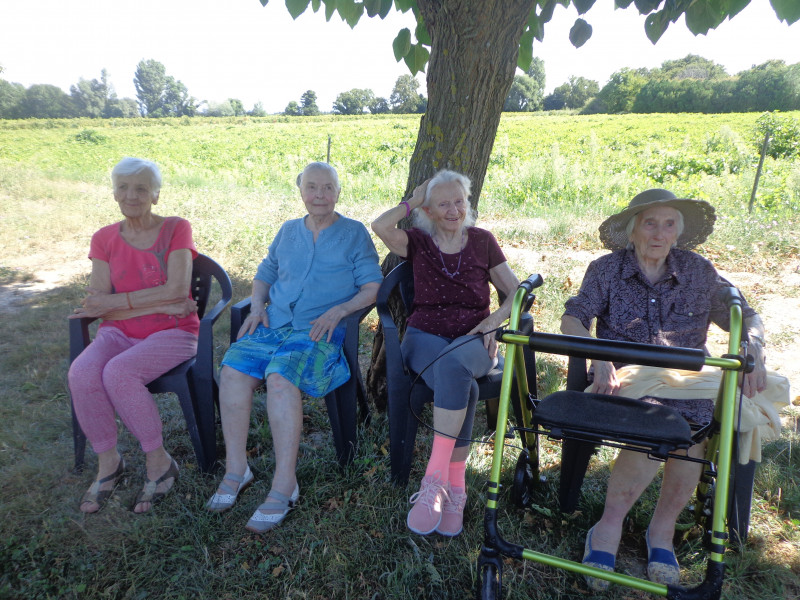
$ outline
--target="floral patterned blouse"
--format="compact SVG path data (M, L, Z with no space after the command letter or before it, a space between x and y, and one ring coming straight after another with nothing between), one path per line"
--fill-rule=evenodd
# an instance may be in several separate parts
M705 349L708 328L711 321L725 330L729 330L729 310L718 298L718 291L733 284L720 276L710 261L691 251L673 248L667 256L665 273L655 284L651 284L640 268L633 250L626 249L613 252L590 263L578 294L565 302L565 314L577 318L588 330L592 320L596 319L596 338L654 344L658 345ZM756 312L744 301L743 306L743 318L751 317Z

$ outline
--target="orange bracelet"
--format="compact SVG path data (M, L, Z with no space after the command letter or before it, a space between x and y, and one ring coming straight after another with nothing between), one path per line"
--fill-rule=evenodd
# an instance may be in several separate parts
M130 299L129 292L126 292L126 298L129 309L133 310L133 307Z

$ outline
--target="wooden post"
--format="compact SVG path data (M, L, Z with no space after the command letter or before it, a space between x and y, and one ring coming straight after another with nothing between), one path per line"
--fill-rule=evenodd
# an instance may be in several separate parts
M331 136L329 133L328 137L327 150L327 157L326 162L330 164L331 148Z
M761 153L754 181L754 184L751 195L748 208L748 213L752 212L754 202L761 173L770 137L771 131L768 129L765 135Z

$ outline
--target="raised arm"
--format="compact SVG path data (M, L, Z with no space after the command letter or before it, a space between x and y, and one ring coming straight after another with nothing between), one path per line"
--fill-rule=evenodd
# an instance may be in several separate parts
M420 207L424 203L426 191L430 178L420 185L416 187L411 198L407 201L408 211L405 203L401 203L383 213L372 222L371 227L374 232L384 243L390 251L405 259L408 252L408 237L405 230L397 228L397 224L412 210Z

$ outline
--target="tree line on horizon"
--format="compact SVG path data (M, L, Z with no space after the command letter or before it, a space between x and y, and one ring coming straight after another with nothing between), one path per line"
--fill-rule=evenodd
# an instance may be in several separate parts
M550 111L568 109L582 114L659 113L701 112L714 113L800 110L800 63L788 65L782 60L771 60L731 76L722 65L696 55L690 54L681 59L665 61L658 69L625 68L613 73L602 89L596 80L573 76L545 96L545 70L543 60L534 57L527 72L515 76L502 110L512 112ZM137 99L117 97L106 70L102 70L100 79L81 79L66 93L59 87L48 84L34 84L27 88L0 78L0 119L49 118L108 118L206 116L268 116L259 102L248 112L240 100L231 98L219 103L196 100L182 82L167 74L163 64L152 59L139 61L134 78ZM332 114L394 114L425 113L428 100L418 92L419 83L411 74L398 77L389 99L376 96L372 90L355 88L338 95L331 109ZM322 113L317 104L317 94L307 89L298 102L290 101L282 114L288 116L314 116Z

